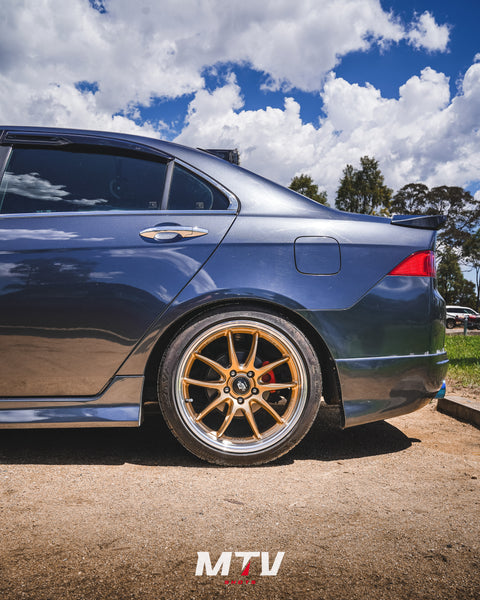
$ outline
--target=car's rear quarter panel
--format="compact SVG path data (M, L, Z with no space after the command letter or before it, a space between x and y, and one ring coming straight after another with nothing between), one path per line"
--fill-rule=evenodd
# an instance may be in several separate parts
M201 306L226 301L258 301L270 303L272 310L290 311L313 326L320 335L335 361L340 384L346 427L393 416L414 410L429 400L440 388L447 364L444 352L444 302L437 292L432 278L387 276L391 269L413 252L433 248L435 236L433 231L409 229L390 225L385 220L356 222L344 220L323 219L319 210L317 218L309 217L240 215L222 243L197 276L176 299L160 323L158 333L165 323ZM339 241L341 257L341 271L330 275L306 275L297 270L294 257L294 241L300 236L326 236Z

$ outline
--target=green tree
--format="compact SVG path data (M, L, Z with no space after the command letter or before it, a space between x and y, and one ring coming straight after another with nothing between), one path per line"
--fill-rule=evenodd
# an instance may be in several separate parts
M428 200L429 188L425 185L421 183L410 183L401 188L394 196L390 205L390 210L392 214L427 214L428 206Z
M440 230L438 237L440 248L440 253L443 254L446 248L455 247L463 254L463 248L474 232L480 226L480 203L467 191L459 187L441 186L430 189L422 183L412 183L405 186L395 194L392 200L390 209L392 213L401 214L443 214L447 216L445 227Z
M318 192L318 185L314 183L312 177L306 174L302 174L293 178L289 186L289 188L321 204L327 205L327 193L324 191Z
M375 215L382 214L389 214L390 201L392 196L393 191L384 184L384 178L378 166L378 161L367 156L360 158L361 168L358 170L348 163L343 172L343 176L338 189L335 204L337 208L344 211Z
M440 292L447 304L455 304L473 307L475 303L475 287L473 282L467 280L463 275L460 268L458 257L454 250L448 248L444 253L442 260L438 268L437 273L438 287Z

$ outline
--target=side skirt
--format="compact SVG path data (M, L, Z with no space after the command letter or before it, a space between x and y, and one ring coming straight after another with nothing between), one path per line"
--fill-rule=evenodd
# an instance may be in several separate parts
M110 385L100 394L94 397L56 398L0 398L0 428L42 428L49 427L53 428L104 427L138 427L142 421L142 396L144 376L120 376L114 378Z

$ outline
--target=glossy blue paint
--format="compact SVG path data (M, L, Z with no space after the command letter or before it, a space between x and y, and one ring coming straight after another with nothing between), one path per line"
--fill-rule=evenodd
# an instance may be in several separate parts
M2 428L55 427L90 427L123 426L135 427L140 425L142 418L141 405L137 399L141 396L144 381L144 377L115 377L107 389L96 397L54 398L23 398L21 403L15 398L0 398L0 416Z
M158 154L206 176L228 190L234 199L230 211L133 211L52 213L0 215L0 418L0 427L41 425L94 426L107 422L132 425L139 420L143 378L157 343L166 344L182 322L206 307L259 302L293 319L314 341L320 340L330 361L323 366L339 381L339 389L326 400L342 404L346 427L385 418L417 409L438 391L445 375L444 332L445 306L431 278L388 276L391 270L414 251L434 249L435 231L393 225L387 218L348 214L330 209L211 155L174 144L132 136L71 130L15 129L16 140L10 143L3 133L0 149L0 167L10 145L22 136L42 136L42 144L52 143L49 139L96 144ZM155 242L141 238L139 231L157 226L199 227L209 231L206 236Z
M337 240L331 237L321 236L303 236L296 239L294 243L295 264L298 271L303 274L316 275L332 275L338 273L341 267L341 259L340 246Z
M345 417L345 427L349 427L375 421L392 418L419 409L434 397L441 386L448 367L448 360L445 352L435 354L383 357L374 357L363 359L348 359L338 360L337 364L342 390L343 406Z

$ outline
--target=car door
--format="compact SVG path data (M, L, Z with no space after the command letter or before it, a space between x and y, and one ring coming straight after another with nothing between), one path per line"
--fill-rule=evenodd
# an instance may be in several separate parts
M58 142L54 135L47 139L12 134L0 149L5 167L0 189L0 397L94 396L104 389L139 340L210 256L234 220L236 212L235 199L225 190L171 157L110 141L76 141L74 137Z

